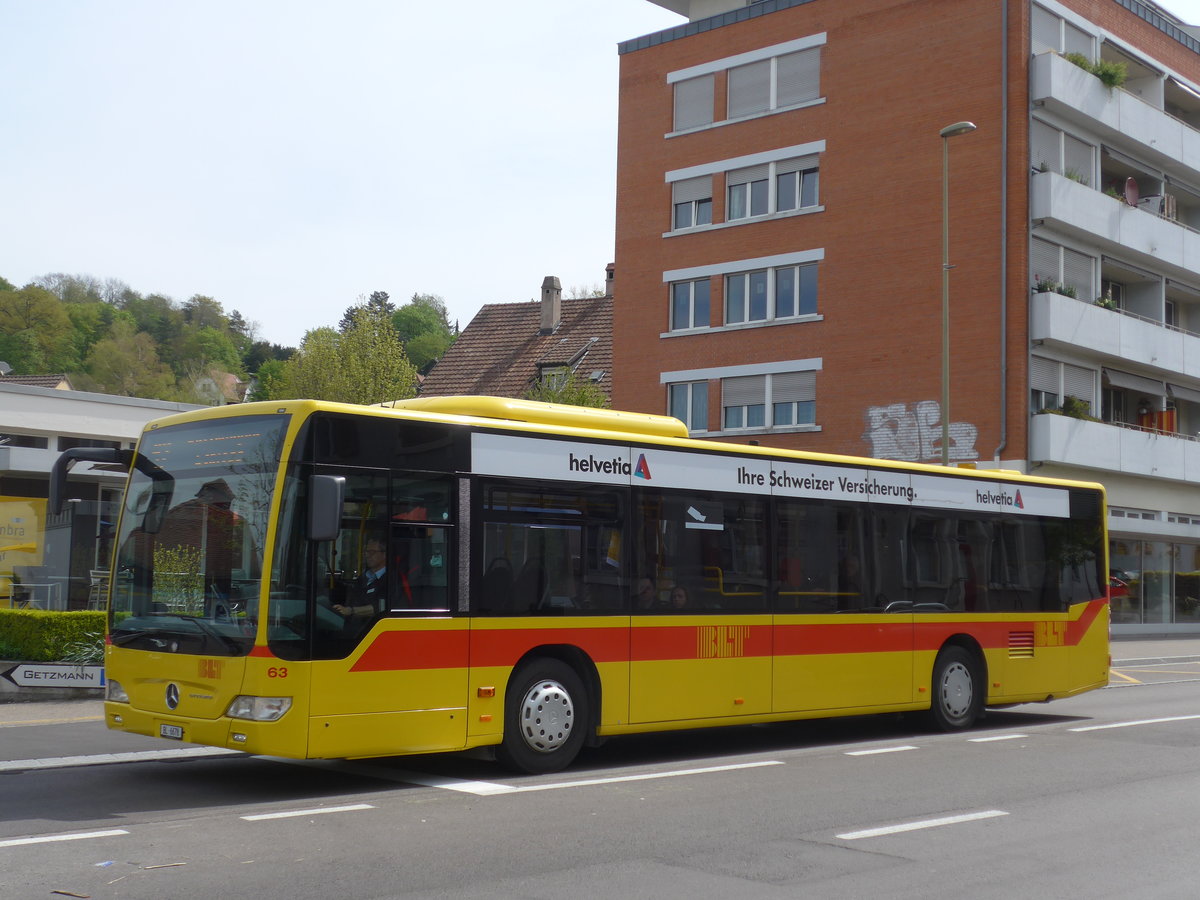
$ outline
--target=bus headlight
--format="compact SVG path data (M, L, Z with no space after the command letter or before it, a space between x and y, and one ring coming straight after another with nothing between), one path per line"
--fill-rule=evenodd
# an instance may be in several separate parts
M105 700L124 703L129 703L129 698L127 693L120 682L111 679L106 682Z
M281 718L290 708L292 701L291 697L256 697L242 695L234 698L227 711L227 717L265 722L275 721Z

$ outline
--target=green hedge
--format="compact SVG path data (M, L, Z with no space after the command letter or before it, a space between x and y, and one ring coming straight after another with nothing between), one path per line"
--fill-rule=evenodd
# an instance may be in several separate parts
M94 642L104 633L106 625L106 613L102 611L82 611L62 612L56 611L0 609L0 659L36 662L57 662L67 658L71 647Z

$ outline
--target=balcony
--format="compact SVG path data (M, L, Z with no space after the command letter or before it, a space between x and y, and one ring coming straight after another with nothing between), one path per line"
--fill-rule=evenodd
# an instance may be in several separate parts
M1124 90L1107 88L1096 77L1055 53L1044 53L1034 57L1031 68L1031 99L1035 106L1040 105L1095 132L1104 140L1118 142L1121 148L1160 167L1177 169L1181 164L1200 178L1200 132L1155 106Z
M1200 481L1200 442L1183 435L1168 434L1051 414L1032 415L1029 446L1030 462L1054 463L1106 472L1112 472L1184 482Z
M1042 172L1033 176L1031 190L1031 217L1036 225L1041 222L1087 243L1098 246L1102 252L1117 254L1154 271L1164 272L1173 277L1193 282L1200 276L1200 234L1172 221L1142 210L1071 179L1053 172Z
M1144 318L1097 306L1089 302L1055 293L1038 293L1033 296L1031 306L1030 337L1047 345L1079 350L1160 370L1166 373L1200 379L1200 337L1167 326Z

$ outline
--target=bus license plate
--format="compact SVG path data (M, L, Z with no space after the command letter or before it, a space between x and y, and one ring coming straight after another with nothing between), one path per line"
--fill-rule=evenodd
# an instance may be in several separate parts
M160 724L160 736L166 738L182 740L183 736L183 730L182 726L166 724Z

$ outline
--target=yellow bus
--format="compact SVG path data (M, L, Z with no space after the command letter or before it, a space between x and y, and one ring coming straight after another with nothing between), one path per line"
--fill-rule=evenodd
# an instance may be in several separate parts
M60 458L52 479L52 508L57 508L69 466L77 458L129 466L108 608L106 723L115 730L291 758L369 757L492 747L509 766L534 774L562 769L586 746L613 735L873 713L923 711L937 729L968 728L986 707L1062 698L1106 685L1109 665L1105 500L1101 485L688 439L683 423L666 417L483 397L423 398L374 407L307 401L249 404L184 413L149 424L135 451L74 449Z

